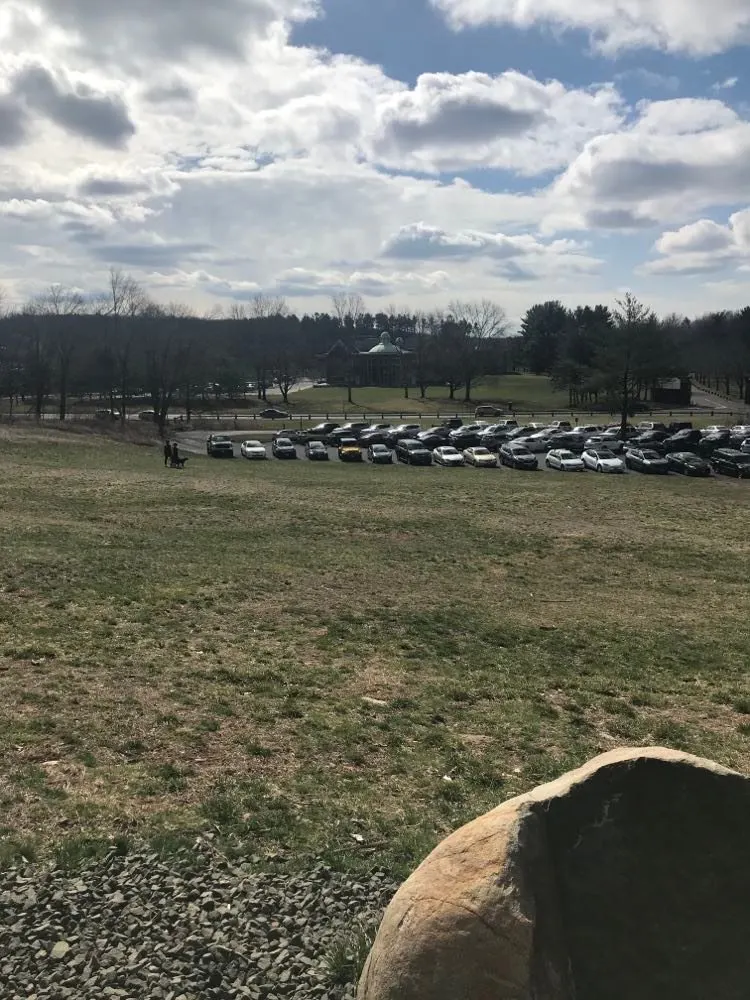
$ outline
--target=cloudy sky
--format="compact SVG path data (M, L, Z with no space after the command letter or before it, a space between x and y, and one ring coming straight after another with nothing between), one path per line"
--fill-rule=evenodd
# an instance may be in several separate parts
M750 4L745 0L207 0L1 0L0 16L0 282L11 301L21 301L56 281L92 293L103 287L110 265L131 272L161 301L180 300L202 310L265 292L285 295L294 310L325 308L333 291L359 291L371 307L433 308L456 298L492 297L515 319L533 302L554 297L570 303L610 301L628 287L662 311L696 312L750 303Z

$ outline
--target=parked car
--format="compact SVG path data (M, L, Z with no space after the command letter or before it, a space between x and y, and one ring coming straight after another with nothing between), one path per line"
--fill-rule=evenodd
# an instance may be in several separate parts
M372 443L368 449L368 457L371 463L376 464L392 464L393 458L392 452L385 444L377 443Z
M120 412L117 410L100 409L95 411L94 416L95 420L116 421L120 419ZM151 418L153 420L153 414Z
M388 433L385 443L391 448L395 447L399 441L409 439L416 439L418 434L422 429L421 425L417 424L400 424Z
M252 460L262 460L267 459L267 454L264 445L258 440L251 439L243 442L240 447L241 455L247 459Z
M549 439L549 446L550 450L564 450L571 451L578 456L585 450L586 442L586 437L582 434L574 431L557 434L553 434Z
M669 470L668 460L656 451L651 449L631 449L625 452L625 464L627 468L643 473L652 474L667 474Z
M710 460L711 467L717 473L740 478L750 478L750 455L735 449L723 448L715 451Z
M586 425L579 425L574 428L574 432L587 437L601 433L603 429L601 425L591 424Z
M137 416L138 420L154 422L156 414L154 410L148 410L139 412Z
M338 444L337 451L339 460L343 462L363 462L362 450L359 443L355 437L346 437L341 439Z
M731 436L735 438L746 439L744 438L750 437L750 424L738 424L731 427L730 432Z
M479 446L484 447L492 451L497 451L500 445L508 441L513 428L496 424L488 426L479 436Z
M463 424L462 418L454 417L452 418L448 418L443 421L443 425L451 430L460 428Z
M525 445L512 442L508 442L501 446L498 453L501 464L508 466L515 469L530 470L534 470L538 469L538 461L536 455L531 452Z
M262 419L290 419L290 414L276 407L267 407L258 414Z
M479 446L481 436L489 425L485 422L475 422L461 427L450 432L449 441L454 447L461 449L468 447Z
M336 428L327 435L325 439L326 444L337 447L342 440L348 438L353 438L357 440L362 432L371 426L366 422L350 422Z
M727 432L725 433L730 434L730 428L724 425L709 425L701 429L702 436L706 436L712 434Z
M220 434L211 434L207 439L206 449L209 456L214 457L234 457L234 453L233 442L228 436Z
M543 429L543 425L536 423L524 424L526 425L517 426L510 431L508 437L510 441L513 441L536 433Z
M451 445L439 446L433 450L433 458L436 464L448 467L464 466L465 462L463 454Z
M697 449L699 456L706 458L710 458L716 450L728 447L730 443L731 435L730 431L725 428L703 436L698 444Z
M475 418L490 416L488 417L499 416L503 412L502 408L488 404L484 404L476 407L474 414Z
M739 450L745 453L750 453L750 438L746 438L740 446Z
M323 442L319 440L309 440L305 446L305 456L308 460L315 461L329 461L329 453L327 448Z
M434 449L443 445L447 445L451 433L451 429L446 427L433 427L427 430L421 431L417 434L416 439L422 442L427 448Z
M668 430L671 436L682 430L693 430L693 423L690 421L672 421L668 426Z
M393 429L391 425L379 425L377 428L371 427L362 432L359 437L360 444L364 447L368 447L373 444L386 444L389 435Z
M629 441L629 446L640 449L647 448L651 450L662 451L662 442L667 439L669 435L664 431L648 431L636 436Z
M616 455L610 449L598 447L600 448L588 449L583 452L581 457L586 468L601 473L625 473L625 465L623 460Z
M582 459L570 451L563 449L554 449L549 451L545 459L545 463L548 468L555 469L562 471L583 471L585 467Z
M570 431L573 429L569 420L557 420L548 424L546 429L553 431Z
M335 422L323 422L311 428L306 429L307 441L323 441L335 430L341 425Z
M520 443L525 444L533 453L546 453L549 449L550 432L546 430L542 430L525 437L518 439Z
M656 430L662 431L668 433L667 426L662 422L646 421L642 421L637 424L635 429L640 433Z
M432 465L432 452L419 441L414 439L401 439L396 446L396 456L397 460L410 465Z
M621 454L625 449L624 441L611 437L607 438L602 434L594 435L585 441L584 451L588 451L595 450L600 448L611 451L615 454Z
M287 437L280 437L273 440L272 445L272 454L278 459L295 459L298 457L296 448L293 442Z
M497 457L488 448L481 446L469 448L463 451L463 456L466 464L472 465L476 467L488 467L497 468Z
M700 476L704 477L711 476L711 467L707 461L691 452L674 452L666 455L666 460L671 471L688 476Z
M309 439L309 432L302 429L288 428L284 428L273 432L272 439L275 439L281 437L287 438L296 444L306 444Z
M666 452L676 452L690 450L698 446L702 439L701 431L690 429L683 429L664 439L662 443L662 449Z

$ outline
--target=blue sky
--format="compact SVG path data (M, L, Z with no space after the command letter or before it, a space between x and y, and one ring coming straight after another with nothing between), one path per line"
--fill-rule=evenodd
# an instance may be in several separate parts
M0 289L7 300L23 302L56 281L89 294L105 283L108 267L126 268L156 300L180 300L198 311L224 309L259 295L283 295L297 310L326 308L338 293L362 295L369 306L442 310L455 298L492 297L516 320L534 301L609 302L630 288L661 311L698 312L750 302L750 4L743 0L630 0L627 10L616 0L292 0L170 0L93 7L87 0L14 0L12 12L0 15L0 208L4 234L0 255Z

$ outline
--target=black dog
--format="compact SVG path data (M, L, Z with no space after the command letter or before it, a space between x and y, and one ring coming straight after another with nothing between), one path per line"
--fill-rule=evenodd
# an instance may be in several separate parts
M170 463L170 467L175 468L184 469L185 463L189 460L186 458L178 458L176 459L172 459Z

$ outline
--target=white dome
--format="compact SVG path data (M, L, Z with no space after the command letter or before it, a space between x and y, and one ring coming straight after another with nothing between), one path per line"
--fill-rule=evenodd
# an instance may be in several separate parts
M381 335L379 344L372 348L368 353L377 354L400 354L401 350L395 345L391 341L390 335L386 332Z

